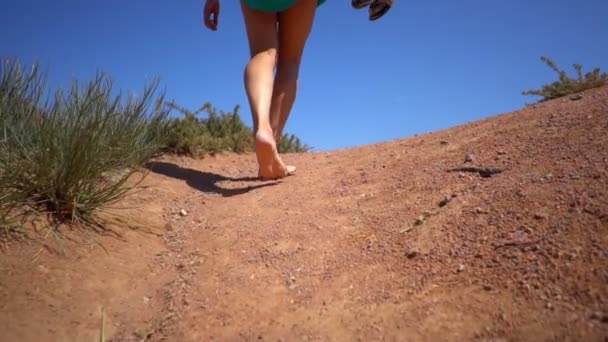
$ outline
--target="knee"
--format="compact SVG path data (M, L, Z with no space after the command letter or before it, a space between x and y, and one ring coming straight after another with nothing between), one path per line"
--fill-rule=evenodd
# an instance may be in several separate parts
M257 53L253 54L250 60L247 65L247 69L251 69L253 67L262 66L275 68L273 67L276 65L277 57L277 52L275 48L269 48L271 49L264 50Z
M299 76L300 60L295 58L293 59L287 58L283 58L282 59L280 55L277 64L277 79L281 81L297 81Z

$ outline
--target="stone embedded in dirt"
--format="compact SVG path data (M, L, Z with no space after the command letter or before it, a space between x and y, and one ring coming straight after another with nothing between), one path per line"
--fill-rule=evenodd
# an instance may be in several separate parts
M546 214L542 213L538 212L540 213L535 213L534 215L534 219L539 220L544 220L548 218Z
M188 214L186 210L182 209L181 211L180 209L180 215L182 216L186 216Z
M438 203L439 207L443 207L449 203L452 199L454 197L450 196L446 196Z
M488 212L488 211L483 209L480 207L476 207L474 210L476 214L487 214Z
M461 167L453 168L446 171L449 172L458 172L463 173L461 172L477 173L483 178L487 178L492 177L492 176L503 172L504 170L499 168L493 167L480 167L471 166L467 167Z
M608 314L598 311L592 313L590 318L593 320L599 321L603 323L608 323Z
M493 287L492 286L488 284L485 284L482 286L483 290L488 291L492 291L493 289Z
M582 99L584 97L580 94L575 94L571 96L568 98L572 101L577 101Z
M441 145L445 145L449 144L449 142L445 140L441 140L440 143Z
M465 266L462 264L460 264L457 269L457 273L458 271L459 273L464 271L465 270Z
M504 155L507 153L503 150L498 150L497 153L499 155Z
M412 259L419 255L419 251L415 248L411 248L406 251L406 256L408 259Z
M474 156L471 154L467 153L466 155L465 153L464 162L467 163L474 163Z
M420 215L416 220L414 223L415 226L418 226L423 224L425 219L425 216L424 215Z

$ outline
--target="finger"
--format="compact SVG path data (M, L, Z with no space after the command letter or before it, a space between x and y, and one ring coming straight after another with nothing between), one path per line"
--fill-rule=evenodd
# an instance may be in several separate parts
M203 20L204 24L207 28L211 28L210 26L209 15L210 17L210 13L207 3L204 8L203 15Z

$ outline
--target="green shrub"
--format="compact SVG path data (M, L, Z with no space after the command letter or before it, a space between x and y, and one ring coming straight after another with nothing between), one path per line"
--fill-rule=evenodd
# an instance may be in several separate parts
M4 193L0 193L0 230L5 229L10 224L10 220L9 216L11 212L12 206L14 202L12 200L11 202L10 194L6 193L2 192ZM3 190L5 189L0 189Z
M170 108L179 111L184 117L173 119L167 133L168 138L165 152L179 154L184 154L196 157L201 157L208 154L215 154L224 151L231 151L237 153L253 151L252 131L242 121L238 112L240 106L236 106L231 113L219 112L207 102L200 108L195 111L190 111L172 102L165 105ZM207 118L201 118L197 116L202 112L207 112Z
M168 132L168 142L164 151L170 153L183 154L195 157L201 157L208 154L215 154L225 151L241 153L254 151L253 131L251 127L246 126L240 117L238 104L231 112L219 111L209 103L205 103L202 107L194 111L189 110L173 102L165 104L170 108L181 113L182 117L174 118ZM294 135L284 134L278 147L281 153L298 153L307 152L310 148ZM197 117L204 112L208 115L203 118Z
M308 152L311 148L307 145L302 143L300 139L294 135L284 134L280 141L278 148L280 153L301 153Z
M586 90L603 86L608 84L608 74L604 73L600 73L600 69L596 68L591 72L583 74L582 65L578 64L572 64L577 74L577 78L575 79L569 77L565 71L559 69L554 61L544 56L540 59L559 75L559 80L553 82L542 86L541 89L530 90L522 92L523 95L542 96L541 102L577 93Z
M113 95L112 80L104 74L100 74L82 87L75 80L68 92L58 89L51 97L51 101L41 103L42 96L47 89L36 64L27 73L18 62L4 59L0 72L0 130L3 134L0 144L0 175L4 188L20 194L31 205L45 209L62 221L78 220L92 223L94 210L113 203L121 198L138 183L127 185L127 179L165 144L163 134L166 130L168 111L164 109L162 94L153 103L158 81L145 86L141 95L137 97L130 95L125 99L121 94Z

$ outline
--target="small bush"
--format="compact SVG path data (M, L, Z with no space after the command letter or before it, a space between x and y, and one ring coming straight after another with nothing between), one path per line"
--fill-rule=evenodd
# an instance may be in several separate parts
M240 108L238 105L230 112L219 111L210 104L206 103L198 109L194 111L189 110L173 102L165 104L170 108L179 112L182 116L172 120L167 132L167 145L164 150L168 153L181 154L197 157L202 157L208 154L212 155L225 151L241 153L254 151L253 129L244 124L239 113ZM294 135L285 134L282 138L278 147L281 153L300 153L309 151L309 147L301 142L299 138ZM199 115L204 112L207 116L200 119Z
M9 194L5 193L0 193L0 230L4 229L10 224L10 220L9 216L12 208L11 207L14 203L11 199Z
M208 154L215 154L224 151L229 151L237 153L252 151L253 147L252 131L242 121L238 112L240 106L236 106L232 112L217 111L210 103L206 103L200 108L195 111L190 111L172 102L165 104L170 108L179 111L184 117L172 119L167 133L168 137L165 152L189 155L195 157L201 157ZM197 116L202 112L207 112L207 118L201 118Z
M100 74L82 87L75 80L67 93L60 89L52 95L52 100L42 104L41 99L46 90L44 80L39 73L36 64L27 73L17 61L4 60L0 70L0 130L3 135L0 141L0 175L4 188L20 195L31 205L44 208L63 221L76 220L91 222L94 210L115 202L136 185L127 185L127 179L147 160L165 144L163 134L166 130L168 111L164 109L162 94L154 100L158 81L147 85L139 97L129 96L125 99L121 94L113 95L112 80L104 74Z
M284 134L280 141L278 148L280 153L301 153L308 152L311 148L307 145L302 143L300 139L296 136L292 134Z
M591 72L583 74L582 65L578 64L572 64L577 74L577 78L575 79L569 77L565 71L559 69L554 61L547 57L544 56L540 59L559 75L559 80L553 82L547 85L543 85L541 89L531 90L522 92L523 95L542 96L541 102L577 93L586 90L603 86L608 84L608 74L604 73L600 73L600 69L596 68Z

